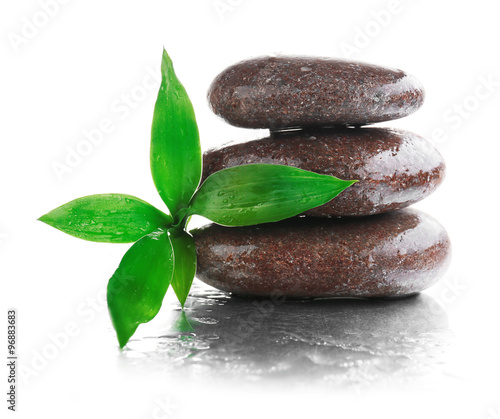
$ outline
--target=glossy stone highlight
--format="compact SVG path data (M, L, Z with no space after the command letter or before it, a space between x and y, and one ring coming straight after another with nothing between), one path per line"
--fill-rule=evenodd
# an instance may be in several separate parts
M351 61L312 57L292 57L280 56L255 58L241 62L226 69L215 78L208 92L209 104L214 112L232 125L250 128L269 128L273 130L294 127L353 125L361 125L401 118L414 112L422 105L424 98L424 91L420 81L400 70Z
M206 283L219 289L239 295L271 298L276 295L292 297L403 297L417 293L434 284L445 271L450 261L450 240L445 230L436 220L422 212L411 209L398 211L369 217L335 219L304 217L250 227L224 227L213 224L192 232L196 243L198 263L197 277Z
M332 175L345 180L360 180L327 204L308 211L306 215L323 216L331 216L344 215L355 216L377 214L406 207L427 197L441 184L445 174L445 163L437 149L422 137L407 131L381 128L348 128L344 129L323 129L274 133L271 137L243 143L225 146L205 153L203 179L221 169L245 164L258 163L279 164L292 166L322 174Z

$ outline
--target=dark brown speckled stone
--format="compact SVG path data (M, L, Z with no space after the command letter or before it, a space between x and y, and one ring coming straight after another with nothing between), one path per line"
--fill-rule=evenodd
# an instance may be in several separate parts
M274 133L270 138L230 145L204 153L203 179L215 172L225 168L246 164L258 163L279 164L292 166L322 174L332 175L342 179L358 179L359 181L328 203L305 213L309 215L322 216L348 215L352 216L376 214L403 208L423 199L432 193L441 183L445 174L445 163L439 152L427 141L421 137L408 131L379 128L348 128L344 129L325 129Z
M407 209L369 217L336 219L305 217L292 219L281 222L248 227L231 228L213 225L193 231L198 257L197 277L211 286L240 295L267 297L282 294L289 297L402 297L417 293L434 284L445 271L449 263L451 251L449 238L443 227L431 217L417 210Z
M360 125L402 118L414 112L422 105L424 98L424 89L417 79L400 70L344 60L309 57L261 57L241 62L226 69L215 78L208 92L209 104L214 112L232 125L250 128L268 128L275 130L291 127L327 126L340 125Z

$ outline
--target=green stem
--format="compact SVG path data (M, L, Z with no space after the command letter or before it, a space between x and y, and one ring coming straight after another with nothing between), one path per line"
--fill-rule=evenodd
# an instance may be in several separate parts
M175 216L172 225L172 227L180 229L185 230L190 218L189 209L190 208L184 207L179 210Z

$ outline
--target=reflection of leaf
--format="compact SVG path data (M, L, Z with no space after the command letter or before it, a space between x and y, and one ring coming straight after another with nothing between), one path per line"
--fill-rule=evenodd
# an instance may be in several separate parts
M176 321L172 327L174 331L183 333L190 332L194 332L195 330L190 322L186 313L183 309L181 311Z

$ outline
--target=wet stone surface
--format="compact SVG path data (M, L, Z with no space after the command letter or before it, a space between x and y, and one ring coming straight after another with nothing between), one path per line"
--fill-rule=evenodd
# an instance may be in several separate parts
M356 179L360 181L326 204L308 211L306 215L321 216L350 215L356 216L376 214L406 207L427 197L441 184L445 175L445 164L443 158L433 145L421 137L408 131L382 128L348 128L344 129L329 129L303 130L275 133L268 138L226 146L204 153L203 180L215 172L225 168L247 164L260 163L288 165L322 174L332 175L342 179Z
M282 57L262 57L244 61L227 68L215 78L208 92L209 103L213 111L232 125L250 128L268 128L275 130L292 127L347 125L361 125L401 118L414 112L422 105L425 91L417 79L400 70L356 62L334 59L307 57Z
M443 367L445 354L452 341L447 315L436 300L425 294L398 300L318 300L288 301L256 300L234 297L195 281L185 312L181 312L174 297L163 313L164 324L158 319L141 327L120 355L121 362L130 368L166 373L169 379L204 379L213 384L214 380L231 381L236 385L247 383L280 383L280 386L301 386L314 383L341 388L350 387L358 388L399 383L415 383L416 378L425 381L427 375L436 374ZM115 340L114 330L109 329L110 340Z
M450 242L446 231L436 220L422 212L410 208L375 216L337 219L311 217L293 218L282 222L236 228L219 226L214 224L192 231L196 243L198 262L197 277L213 287L239 295L272 298L277 296L298 297L400 297L416 294L434 284L446 270L450 260Z

